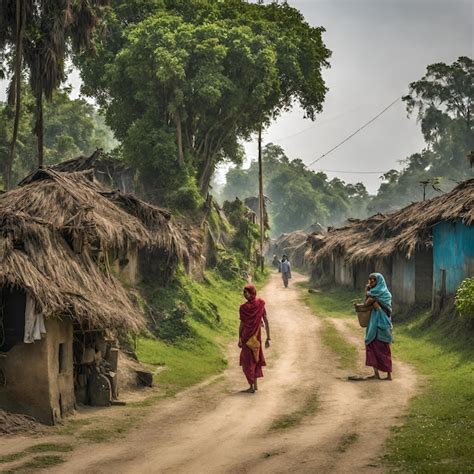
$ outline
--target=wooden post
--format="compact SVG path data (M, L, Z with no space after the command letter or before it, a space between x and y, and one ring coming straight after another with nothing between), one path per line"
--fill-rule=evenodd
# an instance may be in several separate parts
M263 273L264 267L264 259L263 255L264 239L265 227L264 223L265 217L265 208L263 188L263 180L262 157L262 130L261 125L259 129L258 142L258 154L259 176L259 207L260 229L260 244L261 270Z

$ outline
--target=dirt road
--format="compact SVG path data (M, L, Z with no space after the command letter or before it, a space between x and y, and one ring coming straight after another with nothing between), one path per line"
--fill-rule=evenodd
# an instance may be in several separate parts
M390 426L394 425L415 390L416 377L410 368L395 361L394 382L348 382L347 373L337 369L334 355L321 344L318 332L324 323L313 315L300 299L300 291L293 286L286 290L282 286L280 277L275 273L260 295L266 300L272 333L272 347L266 351L268 365L257 395L239 393L247 386L238 364L238 351L236 344L229 348L229 367L224 376L189 390L172 399L157 405L141 425L128 433L127 437L98 447L88 445L77 448L69 460L48 472L127 473L203 473L358 472L382 472L379 457ZM334 320L337 327L351 342L360 345L360 373L370 373L362 366L363 354L362 331L344 320ZM302 413L290 427L277 430L271 428L273 423L292 413ZM316 394L319 400L316 411L304 407ZM304 277L295 274L292 285Z

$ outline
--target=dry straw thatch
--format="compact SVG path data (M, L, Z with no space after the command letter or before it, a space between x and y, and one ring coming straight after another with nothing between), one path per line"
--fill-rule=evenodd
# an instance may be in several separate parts
M343 254L347 260L353 263L373 258L386 258L397 252L409 258L413 255L417 248L426 248L432 246L431 228L441 221L452 221L459 220L466 225L472 225L474 218L474 178L460 184L451 191L440 196L426 201L414 203L388 215L378 214L364 220L351 219L344 227L329 230L324 236L324 242L313 245L310 237L308 241L308 249L307 256L313 265L318 259L330 256L334 251ZM322 237L318 236L319 242Z
M283 254L287 255L291 263L300 268L304 267L306 262L305 258L306 246L306 242L308 237L308 233L303 231L294 231L294 232L282 234L274 243L271 248L271 254L276 254L280 259Z
M178 230L170 223L170 214L133 197L108 190L93 181L90 173L60 173L50 169L40 169L28 177L16 188L0 196L0 286L21 287L36 300L37 307L45 316L59 318L68 317L85 327L137 330L143 326L143 317L125 289L109 272L107 266L101 270L93 256L93 250L106 255L112 250L125 253L130 249L151 246L158 247L166 253L170 262L187 257L187 250Z

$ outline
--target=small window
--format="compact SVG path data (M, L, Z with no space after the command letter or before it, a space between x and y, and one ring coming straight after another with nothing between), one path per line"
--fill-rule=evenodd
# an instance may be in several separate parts
M65 358L66 354L66 350L64 342L59 344L58 357L58 361L59 373L63 373L64 369L65 371L66 362Z

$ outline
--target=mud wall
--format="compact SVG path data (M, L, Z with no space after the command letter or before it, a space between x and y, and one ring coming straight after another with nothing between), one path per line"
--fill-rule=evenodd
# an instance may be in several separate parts
M75 404L73 385L72 324L68 321L61 321L51 320L46 322L46 335L43 339L32 344L18 343L4 357L0 357L0 368L5 378L4 384L0 388L0 407L10 412L26 414L45 424L54 424L64 416L73 411Z

